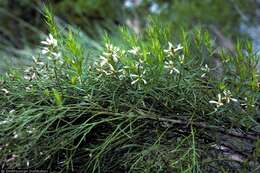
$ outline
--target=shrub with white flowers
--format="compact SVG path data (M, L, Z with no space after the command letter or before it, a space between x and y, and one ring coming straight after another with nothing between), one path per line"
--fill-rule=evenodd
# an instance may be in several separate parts
M196 168L203 170L204 158L207 148L218 142L212 134L222 134L225 130L234 129L234 124L253 131L257 124L256 118L259 114L259 98L258 77L250 67L253 57L248 64L240 63L240 57L231 58L224 54L221 60L231 59L223 65L223 75L218 78L214 76L214 67L209 68L204 58L212 56L213 47L208 47L209 37L191 32L173 35L163 27L151 25L140 37L130 32L125 32L114 39L108 39L102 51L102 46L92 46L90 42L81 45L80 38L73 30L66 33L58 33L55 27L51 27L51 32L45 40L41 42L41 54L33 56L32 65L20 71L11 71L0 77L0 163L9 168L29 167L35 169L45 167L56 168L60 172L183 172L184 168L188 172ZM201 145L205 140L210 141L208 146ZM244 56L242 48L238 56ZM176 44L168 40L178 40Z

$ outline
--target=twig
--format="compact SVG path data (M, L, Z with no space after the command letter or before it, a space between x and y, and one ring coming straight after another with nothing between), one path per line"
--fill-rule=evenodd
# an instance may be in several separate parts
M242 138L250 139L251 140L255 140L259 139L259 137L258 135L254 136L250 134L243 134L236 132L235 132L231 130L226 130L225 128L213 125L209 125L204 122L190 122L182 120L171 119L165 118L159 118L149 117L145 116L144 118L149 119L156 121L165 122L174 124L178 124L188 126L194 126L198 128L209 129L213 129L222 133L227 134L231 136Z

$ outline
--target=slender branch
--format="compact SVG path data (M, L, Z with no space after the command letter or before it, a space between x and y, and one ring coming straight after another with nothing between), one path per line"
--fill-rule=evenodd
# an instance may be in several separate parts
M149 117L145 116L144 118L149 119L156 121L165 122L173 124L178 124L188 126L194 126L198 128L209 129L213 129L219 132L230 135L231 136L242 138L244 138L252 140L256 140L260 138L260 136L256 135L254 136L250 134L244 134L237 132L236 132L231 129L232 130L228 130L223 127L212 125L207 124L204 122L192 122L181 120L171 119L165 118L161 118Z

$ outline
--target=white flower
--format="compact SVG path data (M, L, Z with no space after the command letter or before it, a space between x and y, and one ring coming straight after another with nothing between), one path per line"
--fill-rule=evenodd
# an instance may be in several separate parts
M176 52L183 49L183 45L182 47L181 44L178 44L176 48L174 50L173 48L174 52Z
M127 67L125 67L117 71L120 73L119 78L120 80L124 79L127 75L127 70L126 72Z
M12 114L16 111L13 109L10 111L8 112L11 114Z
M26 73L30 73L33 69L33 67L29 67L25 69L24 72Z
M117 63L118 61L118 56L114 54L112 56L113 61Z
M225 103L230 103L230 101L237 102L238 102L238 100L234 98L231 97L232 95L230 91L228 90L226 90L223 92L224 96L223 98L220 93L219 95L218 93L218 100L216 101L209 101L209 103L216 104L217 107L223 106L224 105L223 101L225 101Z
M25 69L24 72L25 73L24 78L26 80L32 80L36 79L36 74L33 69L32 67L29 67Z
M108 58L104 56L100 56L101 61L99 63L97 70L100 72L104 73L106 75L110 75L116 73L116 71L113 65L110 63Z
M60 52L56 53L57 52L51 52L52 56L52 59L57 60L61 58L61 53ZM50 58L49 56L48 58Z
M223 106L224 104L222 101L221 94L218 94L218 100L216 101L213 100L209 101L209 103L214 104L216 104L217 107Z
M144 69L144 65L143 67L144 61L143 60L139 58L137 62L134 64L136 65L134 65L136 70L140 70Z
M61 55L61 53L57 51L57 48L58 44L56 39L50 34L49 35L46 39L46 40L41 42L44 46L41 51L41 52L43 55L47 55L47 58L51 60L56 60L60 59ZM38 64L43 65L45 64L41 62ZM35 62L38 63L38 61Z
M100 57L100 60L98 64L97 62L97 71L98 71L105 74L106 75L117 74L118 70L118 66L117 64L119 60L119 54L122 55L126 52L124 50L120 50L120 48L116 47L111 44L106 44L105 46L106 50L105 53L104 51Z
M106 47L107 52L105 52L104 51L103 56L109 59L111 59L115 62L117 63L119 58L118 54L120 50L119 48L114 46L111 44L107 44L105 45Z
M124 6L127 8L131 8L139 6L142 2L142 0L125 0L124 2Z
M34 132L32 130L28 130L27 133L32 134Z
M96 69L100 72L103 73L108 76L109 75L115 74L116 72L115 68L113 67L114 66L109 63L107 63L107 65L105 69L104 68L100 68L100 67Z
M206 63L204 67L201 67L201 70L205 72L209 72L210 70L210 69Z
M43 45L57 47L57 40L51 35L53 34L49 34L49 35L46 39L45 41L41 41L41 42Z
M244 98L244 103L240 104L241 106L245 106L246 110L248 107L248 106L255 107L255 105L254 104L248 105L249 103L247 97Z
M167 57L169 57L173 55L172 51L174 48L173 44L170 42L168 42L168 49L164 49L164 51L167 55Z
M10 121L5 120L4 121L0 121L0 125L2 125L8 123Z
M145 72L147 71L143 71L143 73L141 74L130 74L130 76L132 80L131 85L133 85L139 81L144 82L142 83L147 84L147 82L144 78Z
M224 90L223 92L224 96L223 99L226 100L227 103L230 103L230 100L234 102L238 102L238 100L234 98L232 98L232 94L231 94L230 90Z
M24 77L25 80L30 80L30 76L26 75Z
M152 4L149 9L151 13L159 14L161 11L160 6L156 3L152 3Z
M138 54L140 50L140 48L138 47L133 47L132 49L128 50L128 52L134 55L138 55Z
M27 159L26 165L28 166L26 167L29 167L30 163Z
M12 134L14 135L13 138L16 139L18 138L18 134L15 132Z
M7 89L4 88L0 90L2 91L6 94L9 94L9 91Z
M42 54L44 55L50 53L48 52L52 52L46 47L44 47L41 51Z
M100 56L101 61L100 62L100 66L102 67L106 64L108 63L108 59L106 57L102 56Z
M108 62L108 66L110 71L115 72L115 71L114 67L110 64Z
M182 65L184 62L184 57L185 59L184 55L180 55L182 56L179 56L179 60Z
M230 98L230 100L234 102L238 102L238 100L234 98Z
M260 81L257 81L257 87L260 88Z
M32 88L31 89L32 85L31 85L27 87L25 87L26 92L30 92Z
M47 49L43 48L42 53L43 54L48 54L47 58L50 60L56 60L60 59L62 63L61 56L62 54L60 52L56 52L50 51L50 50L46 48ZM44 63L42 62L39 64L44 65Z
M32 81L34 79L36 79L36 73L33 73L31 77Z
M172 73L175 72L179 74L181 72L176 68L175 67L174 62L170 60L171 61L166 61L164 67L169 70L170 70L170 74L174 74Z
M41 62L39 59L34 56L32 57L35 64L38 65L43 66L44 64L44 62Z
M169 57L174 56L177 51L178 53L178 51L183 49L184 48L180 45L182 44L178 44L176 48L175 48L171 42L168 42L168 49L164 49L164 51L167 55L167 57Z
M206 63L204 67L201 67L201 70L204 72L201 76L202 78L206 76L205 75L209 72L210 72L210 69Z

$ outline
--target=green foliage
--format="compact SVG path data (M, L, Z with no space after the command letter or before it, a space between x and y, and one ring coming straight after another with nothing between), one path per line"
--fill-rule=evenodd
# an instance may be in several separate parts
M88 43L80 44L78 33L69 28L62 28L69 33L59 33L50 13L46 11L51 34L41 45L42 53L34 59L34 65L23 70L10 72L0 77L0 121L1 125L0 138L0 163L6 167L13 168L27 167L32 168L48 168L56 172L195 172L203 172L207 169L203 156L204 146L200 145L199 136L208 135L207 129L213 131L220 128L231 129L233 124L250 129L260 124L256 120L259 113L259 75L254 69L257 60L248 42L245 47L238 41L236 55L231 55L223 52L220 59L214 51L216 48L208 33L199 28L188 32L184 30L172 33L170 26L166 26L151 20L148 27L144 30L142 36L138 36L125 28L120 28L120 33L112 37L105 35L103 50L83 46ZM205 66L207 60L218 59L223 66L219 70L216 64ZM246 74L245 69L252 69ZM181 132L181 127L186 132Z
M47 24L49 28L51 34L55 36L53 37L56 37L57 39L58 35L58 29L54 20L54 18L53 13L48 9L50 8L45 7L44 12L44 16L46 19L46 21L45 21Z

